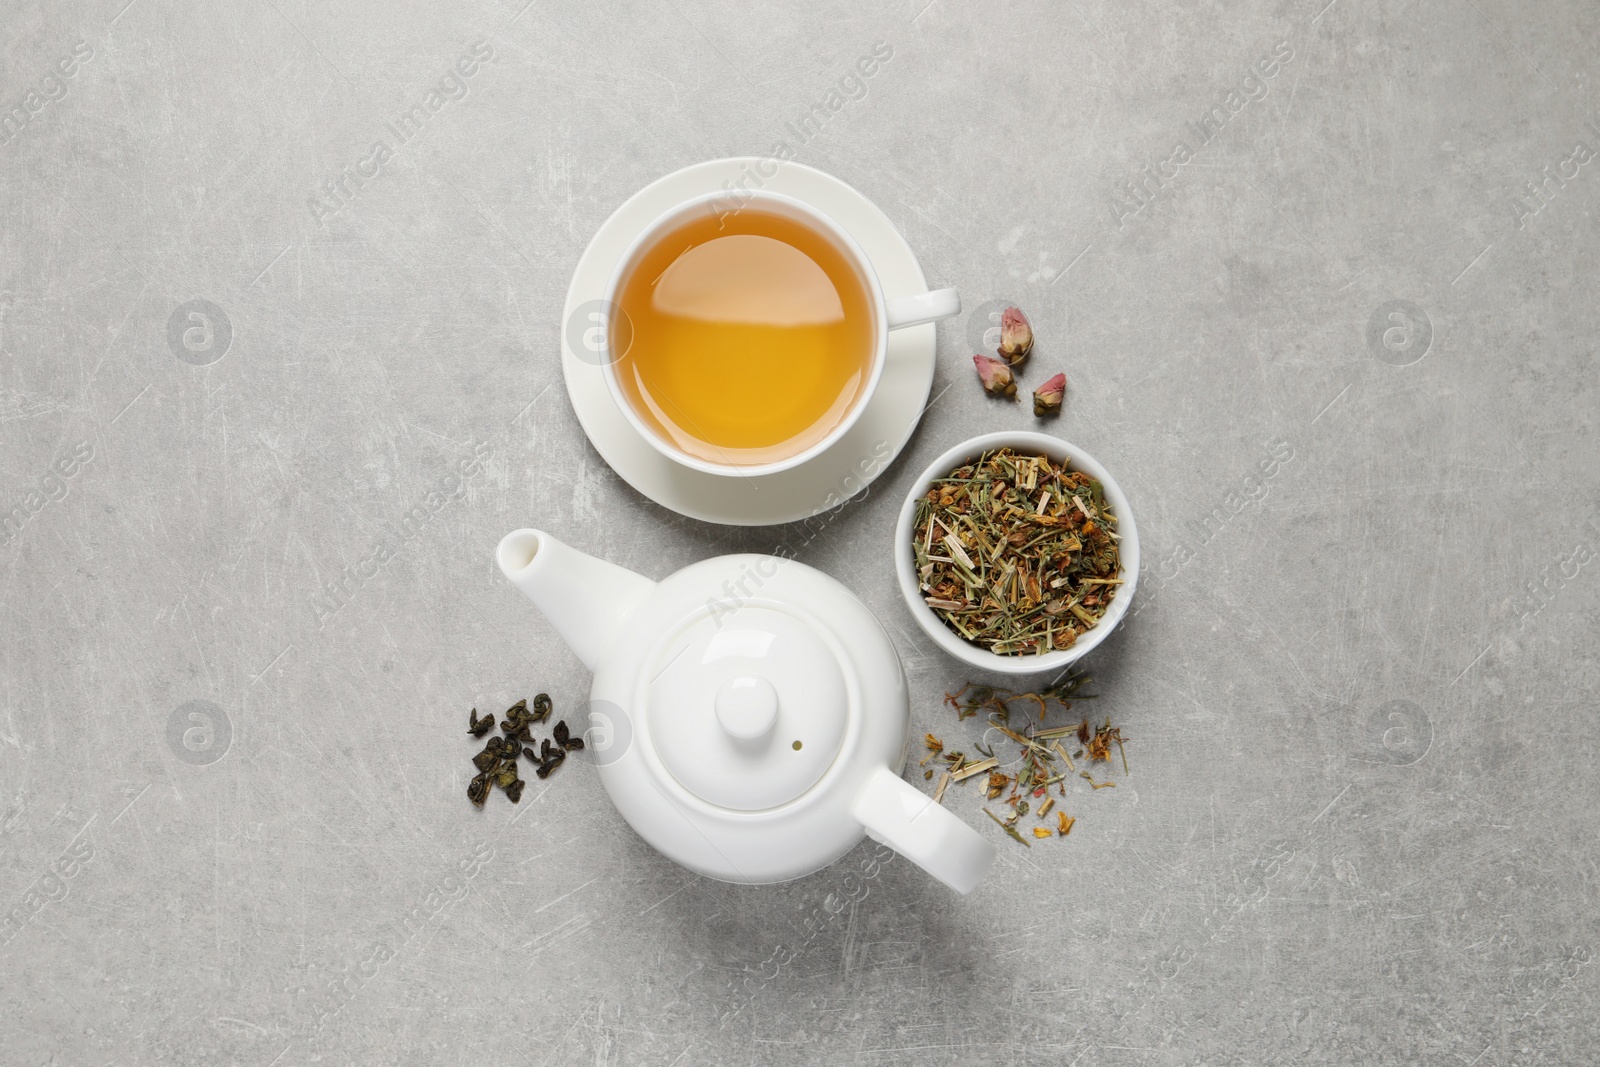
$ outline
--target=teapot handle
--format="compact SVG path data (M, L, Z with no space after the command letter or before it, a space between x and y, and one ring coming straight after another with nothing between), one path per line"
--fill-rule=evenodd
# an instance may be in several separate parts
M911 860L941 882L965 896L985 877L996 856L996 847L966 823L883 765L874 770L854 804L854 813L870 837Z

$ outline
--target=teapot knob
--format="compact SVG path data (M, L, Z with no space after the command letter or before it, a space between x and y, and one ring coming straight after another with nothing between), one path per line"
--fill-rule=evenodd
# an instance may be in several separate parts
M742 740L755 740L767 734L776 722L778 706L778 694L768 679L754 676L740 676L728 680L719 688L714 699L716 715L721 726L729 735Z

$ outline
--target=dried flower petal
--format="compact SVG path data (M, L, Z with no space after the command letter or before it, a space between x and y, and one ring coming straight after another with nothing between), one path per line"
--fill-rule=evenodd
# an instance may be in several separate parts
M1024 361L1031 351L1033 344L1033 336L1030 323L1024 314L1018 308L1008 307L1001 313L1001 337L998 354L1014 367Z
M977 371L985 391L993 395L1016 398L1016 385L1010 368L1003 360L980 354L973 357Z
M1038 417L1058 413L1064 397L1066 382L1064 373L1058 373L1034 391L1034 415Z

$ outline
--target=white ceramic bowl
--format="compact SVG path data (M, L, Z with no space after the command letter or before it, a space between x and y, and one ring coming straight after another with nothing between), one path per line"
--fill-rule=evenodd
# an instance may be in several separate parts
M1121 488L1101 464L1077 446L1047 434L1025 431L1001 431L975 437L955 446L933 461L920 475L907 496L896 527L894 548L897 577L907 606L921 628L944 650L975 669L1013 675L1032 674L1059 670L1083 657L1104 641L1129 610L1135 591L1140 564L1139 543L1132 510ZM1066 460L1074 468L1100 481L1112 512L1116 515L1123 586L1099 623L1081 636L1072 647L1033 655L999 655L966 641L947 626L925 602L918 581L911 544L917 506L934 481L986 451L1007 446L1024 455L1044 455L1059 463Z

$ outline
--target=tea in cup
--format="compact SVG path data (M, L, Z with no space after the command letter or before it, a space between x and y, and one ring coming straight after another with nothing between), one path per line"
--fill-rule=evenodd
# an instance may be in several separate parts
M737 211L727 211L722 193L698 198L666 212L640 235L620 261L608 290L605 371L609 388L625 415L652 446L680 464L710 473L749 476L789 469L822 452L852 427L882 378L889 331L958 314L958 294L948 289L887 301L869 260L849 234L825 214L788 196L759 190L742 196Z

